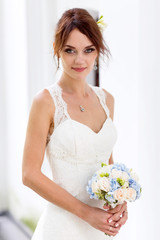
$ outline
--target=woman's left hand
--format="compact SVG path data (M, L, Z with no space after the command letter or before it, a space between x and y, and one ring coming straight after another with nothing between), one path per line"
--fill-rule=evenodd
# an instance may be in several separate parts
M113 214L108 220L108 222L112 223L110 222L114 221L116 222L115 225L117 227L121 226L125 224L128 218L127 204L126 200L123 204L120 204L115 207L116 208L110 209L108 205L103 207L104 209L108 209L108 211L106 212Z

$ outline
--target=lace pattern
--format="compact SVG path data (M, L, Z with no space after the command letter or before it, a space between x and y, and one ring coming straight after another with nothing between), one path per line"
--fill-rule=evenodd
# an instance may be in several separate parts
M54 84L49 88L48 89L53 99L55 106L54 123L54 130L56 129L59 124L63 122L67 119L68 119L67 107L65 103L62 98L61 93L62 95L61 90L58 86L57 84Z
M72 165L82 164L89 165L94 163L95 164L101 164L102 161L108 163L109 157L110 159L111 152L104 151L99 153L94 154L90 159L87 159L86 157L85 162L82 158L82 156L79 156L79 157L75 155L74 156L70 156L71 154L67 152L68 151L62 149L56 145L54 147L54 151L48 151L48 148L47 151L47 156L52 156L53 159L57 159L58 160L67 162L71 164Z
M62 95L62 90L60 86L56 83L47 88L50 93L50 94L52 97L53 101L55 105L54 123L54 130L56 129L58 125L65 121L65 120L70 119L70 117L67 110L67 105L65 101L63 100ZM90 84L88 85L91 87L98 97L101 104L106 113L107 117L111 116L110 115L110 112L106 104L106 95L102 88L101 87L93 86ZM48 145L48 144L50 140L51 135L49 133L47 137L46 145Z
M106 97L107 97L105 92L104 91L101 87L93 86L89 84L95 92L97 95L99 99L101 104L105 111L107 115L108 118L110 116L110 112L106 104Z
M54 84L47 88L53 100L55 106L54 121L54 127L53 132L57 127L57 126L63 122L68 119L67 107L65 103L62 98L61 93L62 95L61 90L58 86L56 82L55 84ZM47 146L49 142L51 137L51 134L48 134L46 144Z
M56 83L47 88L51 95L53 99L55 106L54 123L54 129L61 123L65 121L66 119L70 118L70 117L67 111L67 105L65 101L63 100L62 95L62 90L58 84ZM99 99L99 100L107 115L109 118L110 112L106 104L106 95L102 88L101 87L93 86L89 84L89 85L95 92Z

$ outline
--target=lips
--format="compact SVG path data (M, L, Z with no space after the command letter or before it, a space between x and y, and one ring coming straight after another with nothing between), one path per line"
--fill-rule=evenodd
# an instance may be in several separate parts
M87 68L71 68L74 70L78 72L81 72L85 70Z

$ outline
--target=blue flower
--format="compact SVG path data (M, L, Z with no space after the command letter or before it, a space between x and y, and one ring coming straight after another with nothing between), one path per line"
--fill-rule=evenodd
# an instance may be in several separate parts
M113 194L105 194L105 199L108 201L110 202L108 203L112 203L116 201L115 200L113 196Z
M130 176L129 168L126 167L125 164L119 163L115 163L112 168L112 169L116 169L119 170L124 171Z
M110 182L111 190L109 191L113 192L119 188L121 187L120 184L115 180L117 179L112 179L111 177Z
M114 191L121 187L120 184L115 180L117 179L112 179L111 177L110 182L110 184L111 188L109 192L107 192L109 193L105 195L105 199L109 201L110 203L114 203L115 201L113 194L114 194Z
M134 179L130 178L129 181L129 187L130 187L136 190L136 199L138 199L139 198L141 194L140 190L141 188L140 184L137 183Z
M91 179L91 180L88 181L88 185L86 187L87 192L90 194L90 198L92 199L95 198L93 199L98 199L98 196L94 194L96 193L93 193L92 189L91 185L92 187L92 182L95 181L97 181L97 174L94 174Z

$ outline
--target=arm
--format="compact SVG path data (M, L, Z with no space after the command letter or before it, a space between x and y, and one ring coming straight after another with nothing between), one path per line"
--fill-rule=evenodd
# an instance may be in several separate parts
M102 90L105 92L106 96L106 104L109 109L110 113L110 116L113 122L114 114L114 105L115 101L113 95L112 95L107 91L104 89ZM112 153L109 159L109 164L113 164L114 163L113 158L113 153Z
M41 172L41 168L44 158L47 137L50 125L53 119L55 107L48 90L44 90L36 95L34 99L31 107L27 129L25 142L23 156L22 172L23 184L27 186L33 190L41 196L47 200L65 209L82 218L83 218L87 210L87 206L75 198L70 194L58 185L56 184Z
M22 173L23 183L48 201L74 214L90 224L92 226L108 234L116 235L118 230L112 227L112 232L108 230L110 225L106 220L112 215L101 209L92 207L82 202L73 196L64 189L55 183L46 176L41 172L41 167L43 162L46 145L46 141L50 125L53 120L53 118L55 107L48 90L44 90L36 95L34 99L31 107L27 129L25 142L23 156Z
M112 210L108 210L109 213L113 213L114 215L108 220L116 221L116 224L122 225L125 224L126 221L128 217L127 210L127 204L126 202L123 204L119 205L115 208ZM108 107L110 111L110 116L113 122L114 112L114 105L115 101L113 96L108 92L104 89L103 89L106 94L107 98L106 96L106 104ZM112 153L109 160L109 164L114 164L113 157ZM104 209L108 209L108 206L104 206ZM121 219L120 216L123 215L123 216Z

